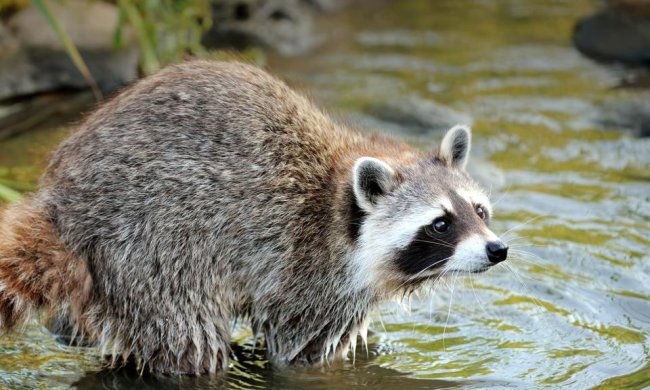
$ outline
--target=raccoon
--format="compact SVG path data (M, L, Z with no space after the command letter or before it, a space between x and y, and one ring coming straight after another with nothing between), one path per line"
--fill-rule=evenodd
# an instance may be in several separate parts
M235 318L248 318L254 333L263 337L270 361L275 365L320 364L346 355L367 332L369 313L385 300L413 290L444 273L479 273L506 259L508 248L488 227L492 212L487 195L465 172L472 136L467 126L455 126L446 133L438 150L423 152L385 135L366 135L332 121L304 97L264 71L244 63L195 61L172 66L140 81L98 108L55 150L36 192L5 211L0 239L0 326L8 331L38 312L65 319L81 338L98 343L114 362L135 359L141 370L169 374L213 374L227 369L230 352L230 325Z

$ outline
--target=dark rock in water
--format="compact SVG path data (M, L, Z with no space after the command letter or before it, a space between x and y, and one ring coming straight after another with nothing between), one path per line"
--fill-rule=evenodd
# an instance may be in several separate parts
M594 14L581 19L576 25L573 36L573 40L577 49L585 55L598 60L619 62L640 65L650 65L650 2L636 1L622 1L611 1L609 6ZM635 3L634 7L626 3Z
M348 0L302 0L302 2L320 11L330 11L341 8L351 1Z
M80 112L84 112L90 109L96 102L94 95L89 91L63 91L58 93L49 93L37 95L26 99L21 99L14 101L8 101L0 104L0 141L5 139L36 128L54 128L68 124L73 120L78 118Z
M620 77L616 86L617 87L629 89L640 89L645 90L650 89L650 67L628 67L621 72L623 73L619 73Z
M367 132L373 132L386 133L401 137L427 148L438 142L447 130L457 124L471 125L473 121L471 117L465 114L456 112L450 108L422 98L411 96L396 100L372 104L365 108L363 115L356 114L348 118L347 123L352 123L362 128ZM486 188L498 189L505 185L505 176L502 170L488 161L479 153L473 153L468 164L468 171L475 180Z
M306 51L313 45L315 40L312 29L314 11L321 9L329 9L334 5L335 1L319 0L225 0L213 3L213 28L203 36L203 42L206 46L220 48L227 47L239 49L255 46L270 48L284 54L294 54Z
M632 100L617 100L604 103L599 112L596 122L602 126L607 128L628 130L632 131L635 135L642 137L650 137L650 94L644 94L643 98Z
M0 100L60 89L86 89L88 85L69 57L56 35L36 8L30 7L14 15L4 26L0 26ZM133 35L126 28L123 36L124 47L118 50L113 47L113 36L118 19L118 12L115 6L101 2L91 2L80 0L72 0L64 3L52 2L50 6L54 15L79 50L96 82L105 93L136 79L139 55Z
M380 120L392 123L401 126L405 132L412 136L425 135L436 132L441 133L447 130L451 127L457 124L462 124L471 125L472 121L471 117L465 114L459 113L450 108L431 101L417 97L412 96L403 98L369 105L364 110L366 113Z

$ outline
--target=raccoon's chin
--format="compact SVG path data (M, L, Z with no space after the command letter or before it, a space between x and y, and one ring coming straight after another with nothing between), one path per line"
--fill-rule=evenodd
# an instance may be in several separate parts
M415 284L424 283L434 280L436 280L441 277L451 276L479 274L485 272L491 268L490 264L480 268L478 268L469 270L453 269L446 270L442 272L434 272L424 275L420 274L407 278L404 284L415 285Z
M487 265L469 270L465 269L450 269L442 271L435 271L424 274L423 273L419 273L406 278L402 283L402 285L414 286L429 282L434 281L441 277L451 276L480 274L485 272L493 267L490 265Z
M446 273L451 275L474 274L478 274L483 273L490 269L492 267L490 266L484 266L484 267L468 270L453 269L446 271Z

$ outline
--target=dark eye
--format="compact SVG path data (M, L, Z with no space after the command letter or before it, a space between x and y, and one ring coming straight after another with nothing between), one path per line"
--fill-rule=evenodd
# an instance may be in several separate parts
M438 218L433 221L432 226L434 230L435 231L439 233L443 233L447 231L448 230L450 225L450 221L446 218L444 217L440 217L442 218Z
M476 212L478 216L482 219L486 219L487 215L487 214L483 206L478 205L477 207L476 205Z

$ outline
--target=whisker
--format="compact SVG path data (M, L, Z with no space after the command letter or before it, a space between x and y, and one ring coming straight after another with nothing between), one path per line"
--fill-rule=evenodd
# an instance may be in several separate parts
M541 261L544 261L540 258L532 255L516 252L518 251L512 251L511 262L518 261L519 261L532 265L539 265Z
M537 299L529 285L525 282L524 278L525 276L521 274L512 266L506 262L503 262L498 264L501 265L515 276L515 279L517 279L518 283L522 285L526 291L525 296L530 298L534 304L537 309L536 311L540 316L540 320L558 337L562 337L553 326L551 326L546 317L541 314L549 312L539 299ZM535 280L530 278L528 279Z
M429 241L447 245L452 245L450 242L443 240L432 237L429 237L428 240L418 240L420 241L429 242Z
M397 287L393 291L393 293L396 292L409 282L413 280L418 279L422 274L436 265L441 263L451 258L451 256L437 261L429 265L414 275L411 276Z
M454 290L456 282L458 275L458 273L454 272L452 276L454 276L451 289L447 317L445 325L443 329L443 349L446 353L445 339L446 331L448 324L448 323L450 316L453 299Z
M527 242L524 243L520 242L513 244L509 241L505 241L505 242L509 247L516 248L546 248L547 246L548 245L534 244Z
M545 309L544 305L536 298L534 294L532 294L532 290L525 282L521 275L513 267L508 264L504 263L502 263L506 269L510 270L515 277L519 282L527 291L527 295L532 299L536 306L540 309Z
M470 275L470 279L469 277L468 279L470 283L471 289L475 299L478 304L478 306L482 309L486 316L487 317L489 317L489 313L487 311L485 307L486 307L483 303L479 298L477 292L476 294L476 289L474 283L475 278L476 280L476 275Z
M515 249L511 251L510 250L510 254L509 258L512 260L520 260L534 264L544 263L544 260L538 256L537 256L523 252L518 251L520 250Z
M515 247L538 247L543 248L548 246L547 244L543 244L535 243L531 242L530 239L536 239L536 237L532 237L522 236L523 237L519 237L511 239L504 239L504 242L509 245L511 245Z
M545 215L538 215L538 216L530 218L527 220L513 227L500 235L499 238L502 239L502 237L506 235L514 230L522 227L527 225L532 222L540 218L545 217Z
M432 302L439 285L440 286L443 281L447 287L449 287L446 283L445 279L443 279L445 275L449 272L449 269L444 269L433 281L433 288L431 292L431 293L432 298L431 303L432 306ZM433 310L431 306L429 323L433 322L432 321L432 318ZM442 278L442 282L440 284L439 282Z
M424 243L433 244L444 246L450 248L454 248L454 246L445 243L432 241L420 240L414 239L413 242L420 242Z
M518 262L520 261L529 265L534 266L538 265L538 263L532 261L524 258L522 257L513 256L509 261L512 262Z
M529 239L533 238L537 238L534 236L522 235L518 235L518 236L510 238L503 237L502 239L507 242L512 242Z
M499 198L496 201L492 202L492 206L494 209L496 205L501 202L508 193L509 189L511 188L512 184L510 184L501 194ZM490 190L490 196L491 194L491 188Z
M533 253L521 250L522 249L513 249L512 252L513 254L522 256L527 257L529 257L542 262L544 261L544 259L537 255Z
M429 265L422 270L420 271L416 274L410 277L409 276L409 281L419 278L421 274L428 270L429 270L436 265L441 263L451 258L452 257L449 257L442 259L435 262Z

